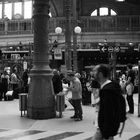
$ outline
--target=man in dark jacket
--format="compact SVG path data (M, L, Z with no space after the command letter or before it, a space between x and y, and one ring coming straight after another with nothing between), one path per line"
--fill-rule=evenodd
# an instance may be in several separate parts
M55 95L56 95L63 90L62 85L61 77L60 76L58 70L54 69L53 72L54 75L53 75L52 79L54 91Z
M113 137L117 134L119 127L120 123L118 117L120 107L119 104L119 98L118 94L120 94L120 86L116 83L112 82L110 79L110 71L108 66L104 65L97 65L94 69L93 71L95 79L100 83L100 90L99 94L100 100L100 104L98 118L98 126L97 131L94 136L92 140L111 140L115 139Z

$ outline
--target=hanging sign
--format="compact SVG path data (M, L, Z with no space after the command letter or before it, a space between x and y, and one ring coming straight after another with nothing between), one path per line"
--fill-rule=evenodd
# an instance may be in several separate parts
M62 53L61 49L56 48L55 50L54 48L54 59L57 60L62 60Z

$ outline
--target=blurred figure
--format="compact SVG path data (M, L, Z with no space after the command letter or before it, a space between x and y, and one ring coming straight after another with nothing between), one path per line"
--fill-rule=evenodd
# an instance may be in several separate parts
M52 83L53 83L54 94L57 95L60 91L61 93L63 89L62 84L61 78L59 74L59 71L55 69L53 71Z
M17 74L17 70L15 69L14 69L12 74L11 75L11 85L13 90L13 94L14 98L18 99L18 95L17 90L20 79L19 81Z
M68 80L65 78L63 78L62 83L63 91L62 91L65 97L65 107L66 109L68 105L69 107L69 104L72 104L68 101L71 99L71 95L68 94L68 85L69 87Z
M71 119L75 119L75 121L81 121L83 118L82 114L83 114L81 102L82 98L82 88L80 80L76 77L75 76L74 72L70 72L67 74L69 81L70 79L70 87L68 87L68 90L72 92L72 101L74 109L74 114L71 118Z
M22 78L23 84L23 88L24 92L28 93L28 70L26 69L23 73Z
M94 108L95 106L95 119L94 123L97 128L98 126L98 118L99 104L100 100L99 95L100 85L98 81L94 78L92 78L91 85L90 84L91 90L91 104Z
M84 71L82 71L80 79L82 87L82 104L85 105L89 103L88 99L87 98L88 93L87 84L86 86L87 81L86 72Z
M132 69L132 65L130 64L128 64L127 67L128 72L127 75L126 88L127 98L126 98L128 103L129 109L128 113L133 114L134 112L134 102L133 97L134 85L135 77L135 73Z
M23 85L24 86L26 86L28 82L28 70L26 69L23 73L22 77Z
M114 138L113 137L118 134L118 130L120 125L119 116L120 106L120 102L119 97L121 89L119 84L111 81L110 78L110 70L108 66L106 65L100 64L102 65L97 65L93 70L94 75L95 79L99 82L100 86L99 96L100 98L99 108L98 117L98 127L95 134L92 139L93 140L114 140Z
M2 101L2 86L1 75L4 73L1 73L0 76L0 101Z
M5 70L4 72L1 76L1 87L2 85L1 90L1 95L0 99L1 101L3 97L5 101L7 101L6 94L6 93L8 90L10 80L8 79L10 79L9 76Z
M119 83L121 87L123 96L125 96L126 90L126 78L125 74L122 74L120 78Z
M80 73L76 73L75 76L76 77L80 79L81 77Z
M95 104L98 104L99 100L99 93L100 85L97 80L93 79L92 78L91 85L91 103L93 107L97 105Z

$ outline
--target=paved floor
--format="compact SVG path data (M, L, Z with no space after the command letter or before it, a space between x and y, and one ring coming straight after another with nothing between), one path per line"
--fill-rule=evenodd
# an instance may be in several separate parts
M26 117L20 117L19 104L19 102L17 98L16 100L12 101L1 101L0 104L0 140L79 140L90 140L93 135L94 135L96 128L93 123L95 120L95 110L93 107L89 106L83 106L84 117L83 121L76 122L69 117L73 115L73 110L71 106L67 106L69 107L63 112L63 117L61 118L57 118L45 120L35 120L29 119ZM134 97L135 101L135 111L134 115L129 115L128 113L128 116L122 137L117 136L116 135L115 140L140 140L140 119L138 116L138 96L137 93Z

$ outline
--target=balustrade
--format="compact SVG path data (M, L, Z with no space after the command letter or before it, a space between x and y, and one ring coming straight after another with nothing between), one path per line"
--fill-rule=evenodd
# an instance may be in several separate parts
M100 17L80 17L79 24L79 25L82 29L82 32L108 32L131 31L140 31L140 16L104 16ZM19 34L33 34L33 21L32 19L28 20L30 19L26 20L0 20L0 35L4 35ZM50 18L49 23L49 31L50 33L54 33L56 27L60 27L64 29L65 29L65 17L58 17L56 18ZM71 19L71 22L73 28L74 26L74 19Z

